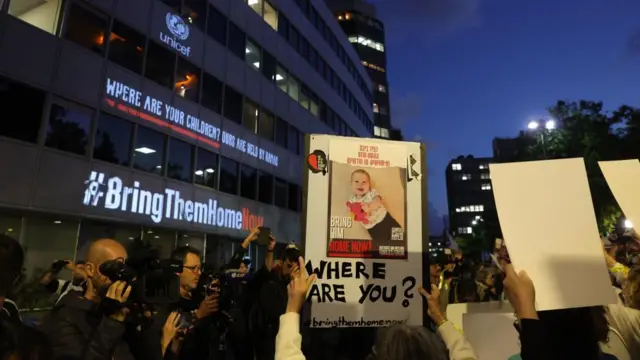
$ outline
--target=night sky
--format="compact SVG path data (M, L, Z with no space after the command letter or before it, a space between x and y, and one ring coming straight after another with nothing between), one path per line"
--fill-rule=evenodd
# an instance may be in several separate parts
M441 215L447 212L446 188L444 172L449 160L459 155L492 156L491 140L495 137L515 136L531 119L545 117L547 108L560 99L575 100L583 99L603 101L607 109L624 104L640 106L640 0L369 0L378 6L379 17L385 22L387 37L388 70L392 121L403 130L406 140L426 142L428 151L430 218L432 234L439 234L442 229Z

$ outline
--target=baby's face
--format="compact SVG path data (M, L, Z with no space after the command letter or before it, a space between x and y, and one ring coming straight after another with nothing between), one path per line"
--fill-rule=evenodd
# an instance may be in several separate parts
M362 196L369 192L370 186L369 177L365 174L360 173L356 173L352 175L352 190L355 195Z

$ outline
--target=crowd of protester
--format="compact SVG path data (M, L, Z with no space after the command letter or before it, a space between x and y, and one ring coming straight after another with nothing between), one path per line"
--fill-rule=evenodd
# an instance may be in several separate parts
M89 359L93 360L162 359L297 360L301 359L406 360L433 359L470 360L479 358L460 327L447 319L446 312L448 304L487 301L509 301L517 318L513 330L519 334L522 360L571 359L595 360L640 358L640 269L634 267L634 251L627 246L603 246L604 255L619 302L612 305L538 312L535 307L535 287L525 270L515 273L503 248L495 251L496 261L489 263L474 262L457 253L429 265L429 285L418 290L425 300L430 325L421 326L395 325L378 329L350 329L352 342L345 347L331 335L343 329L305 329L302 319L307 308L306 295L316 276L307 273L299 249L292 243L278 257L274 256L276 240L270 236L263 264L252 264L246 257L249 247L258 237L260 230L254 228L223 269L208 269L197 249L181 246L172 252L169 261L183 268L171 274L179 283L179 294L174 301L147 303L139 301L139 293L129 280L112 276L109 267L130 262L133 255L119 242L112 239L98 239L91 243L81 262L56 260L40 279L42 290L50 292L52 308L36 326L24 324L17 306L11 300L23 267L24 252L17 241L7 236L0 236L0 360ZM71 270L71 281L59 280L59 273Z

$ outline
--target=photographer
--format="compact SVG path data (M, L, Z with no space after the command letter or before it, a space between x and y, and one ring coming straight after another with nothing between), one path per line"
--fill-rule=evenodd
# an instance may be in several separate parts
M180 359L215 359L219 348L219 334L214 316L218 311L218 294L203 295L198 287L202 273L202 265L199 250L186 246L174 250L171 255L171 259L183 261L183 270L180 275L180 300L176 303L170 305L158 314L154 320L156 329L167 322L171 312L180 313L180 327L189 329L181 342L181 348L177 354L170 354ZM156 330L152 336L160 335L160 330Z
M288 245L283 254L281 265L271 268L273 261L273 254L275 246L275 240L269 246L265 262L265 267L259 271L267 277L266 283L261 286L258 301L252 310L251 318L253 335L255 340L254 344L256 353L256 359L259 360L267 359L272 360L275 355L275 339L278 332L280 315L285 313L287 302L287 287L291 279L292 274L297 270L300 251L295 244Z
M40 284L44 286L47 291L52 294L52 300L55 304L70 291L84 291L83 285L87 280L87 276L84 270L85 261L80 261L75 264L68 260L56 260L48 271L44 273L40 280ZM61 280L57 278L59 274L64 269L72 270L72 280L70 281Z
M14 239L4 235L0 235L0 359L13 359L46 360L50 359L50 348L46 337L40 332L32 328L23 325L13 312L6 307L9 303L6 297L13 289L22 270L24 259L24 253L19 243Z
M114 311L109 311L110 315L105 315L105 307L109 304L125 304L132 288L122 281L113 282L101 273L100 267L107 261L126 261L127 253L124 247L115 240L103 239L94 242L89 248L85 269L88 277L87 288L84 294L76 292L70 293L61 300L47 317L43 320L42 329L48 336L52 344L54 359L87 359L124 360L133 359L129 348L123 339L125 328L124 321L128 312L126 308L119 306Z

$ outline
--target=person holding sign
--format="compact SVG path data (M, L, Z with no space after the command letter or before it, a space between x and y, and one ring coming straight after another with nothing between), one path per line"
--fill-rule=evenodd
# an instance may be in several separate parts
M461 333L444 317L440 304L440 290L433 284L429 295L422 287L419 292L427 299L429 316L438 326L438 333L441 337L442 341L433 333L420 326L411 326L399 324L380 329L378 335L376 343L367 360L397 359L466 360L477 360L477 356L471 346ZM302 338L300 332L300 312L311 286L316 279L315 273L308 277L304 264L304 259L300 257L296 268L293 273L292 280L287 287L288 299L285 315L280 316L280 325L276 340L275 360L306 360L301 348Z

